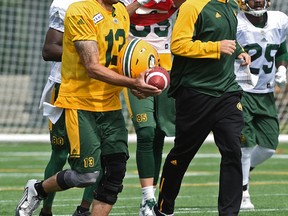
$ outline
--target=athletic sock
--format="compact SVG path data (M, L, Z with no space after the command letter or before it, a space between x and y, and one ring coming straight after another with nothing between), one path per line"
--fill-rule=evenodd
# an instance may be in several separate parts
M246 191L248 188L248 184L244 184L246 185L243 185L243 191Z
M241 148L242 154L241 162L242 164L243 181L243 185L245 185L249 183L249 173L250 165L251 153L253 149L252 147L243 147L245 148Z
M44 189L42 185L43 181L37 183L36 182L34 186L40 198L43 199L47 198L48 194L44 191Z
M42 208L39 214L39 216L52 216L52 213L44 213L43 210Z
M83 213L89 211L89 209L87 208L85 208L81 206L77 206L77 210L76 208L77 213Z
M154 187L152 186L146 186L148 187L143 187L142 190L142 204L144 204L146 200L153 199L155 199L154 192Z

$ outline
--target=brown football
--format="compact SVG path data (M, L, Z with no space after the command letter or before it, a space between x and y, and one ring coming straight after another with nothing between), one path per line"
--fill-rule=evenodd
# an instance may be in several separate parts
M164 90L169 86L170 82L170 77L168 71L162 67L157 66L150 69L145 75L145 81L146 83L154 86L158 88L159 89Z

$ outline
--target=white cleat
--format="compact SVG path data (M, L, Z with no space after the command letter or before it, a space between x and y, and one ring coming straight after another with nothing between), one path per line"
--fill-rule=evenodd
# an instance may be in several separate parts
M34 179L30 179L32 180L29 180L24 188L24 191L21 199L18 204L16 208L16 216L32 216L33 212L37 209L40 204L40 203L42 200L38 195L38 194L34 186L38 181Z
M152 198L153 199L149 199L144 202L145 203L140 205L139 216L153 216L153 214L152 210L155 204L156 204L156 200Z
M240 208L242 210L254 210L254 206L251 201L250 199L250 195L248 191L248 190L244 191L243 190L242 200Z

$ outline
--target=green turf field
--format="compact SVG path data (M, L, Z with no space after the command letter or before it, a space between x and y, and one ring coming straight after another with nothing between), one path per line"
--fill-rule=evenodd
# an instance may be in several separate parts
M15 215L14 210L22 194L23 188L27 180L32 178L43 179L43 171L50 155L50 144L9 144L0 143L0 216L11 216ZM188 216L188 215L209 216L217 215L217 204L218 182L219 166L220 156L214 144L204 144L194 160L192 162L185 176L181 190L176 203L175 215ZM276 155L264 164L255 169L251 174L250 195L256 210L241 212L240 215L254 216L288 216L288 144L280 144ZM136 169L135 154L135 144L129 144L130 156L128 163L127 171L124 185L124 189L119 198L110 215L138 215L138 209L140 201L140 188ZM71 216L82 197L82 189L71 189L64 192L59 192L56 196L54 208L54 216ZM172 145L168 143L165 147L164 157ZM33 215L38 215L38 211Z

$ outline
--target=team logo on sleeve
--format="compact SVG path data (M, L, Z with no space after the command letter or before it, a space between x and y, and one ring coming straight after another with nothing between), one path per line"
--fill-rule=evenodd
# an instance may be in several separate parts
M221 14L217 12L216 13L215 17L217 18L221 18Z
M77 23L79 25L85 24L86 23L82 20L84 19L79 19Z

